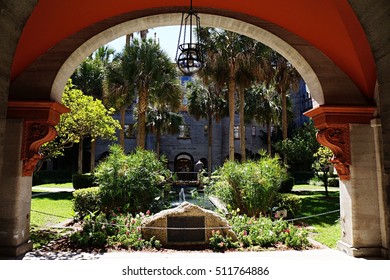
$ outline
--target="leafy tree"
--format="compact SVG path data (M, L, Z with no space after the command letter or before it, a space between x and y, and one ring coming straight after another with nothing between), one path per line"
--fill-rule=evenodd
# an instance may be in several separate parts
M63 92L62 103L72 111L68 113L61 115L60 121L56 128L58 135L52 144L50 143L42 148L45 160L57 156L62 155L64 149L72 146L73 143L79 143L78 168L78 173L82 173L83 151L83 142L86 137L91 138L91 141L96 141L97 138L110 139L116 139L116 131L119 127L119 123L110 116L115 112L111 109L107 110L100 100L95 99L91 96L84 95L80 90L75 89L70 79Z
M312 122L303 124L305 125L295 131L292 138L288 138L277 143L276 144L276 149L279 154L285 155L288 160L288 165L290 166L290 170L295 171L310 170L311 166L315 159L313 155L315 154L320 146L316 139L317 130L314 126Z
M328 190L328 180L330 176L331 166L331 160L333 156L333 155L332 151L328 148L323 146L320 146L318 150L314 155L315 160L313 164L312 165L313 170L315 173L317 178L319 178L324 184L326 197L329 197Z

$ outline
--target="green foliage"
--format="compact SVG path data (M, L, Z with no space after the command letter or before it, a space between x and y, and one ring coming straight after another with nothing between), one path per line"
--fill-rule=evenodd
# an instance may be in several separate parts
M96 140L98 137L115 140L116 138L116 129L119 129L119 122L110 116L114 113L114 109L106 109L101 100L95 99L91 96L84 95L81 91L74 88L70 80L65 88L62 100L63 105L69 108L72 112L61 115L60 123L55 127L60 136L66 136L73 142L78 142L80 138L89 137Z
M287 157L288 163L291 171L306 171L310 170L311 165L314 161L313 154L317 151L320 146L316 139L316 133L317 131L312 122L308 122L302 127L296 130L292 138L288 138L277 143L276 144L276 149L278 153Z
M71 111L60 116L60 121L56 127L58 135L55 140L42 146L41 150L45 160L55 157L63 155L64 149L71 147L73 143L77 143L82 139L89 136L93 141L99 138L116 140L116 130L120 129L119 122L113 119L111 115L114 113L114 109L106 109L100 100L95 99L91 96L84 95L80 90L75 89L70 80L69 80L64 90L62 101L63 105L69 108Z
M134 213L148 209L158 209L162 201L164 194L164 186L166 179L171 175L163 161L159 161L153 152L138 149L133 153L129 155L125 155L121 147L117 145L110 147L110 154L96 169L94 173L101 190L103 207L107 210L113 209L119 207L126 211Z
M313 164L312 163L312 168L315 173L316 177L322 181L320 182L323 182L325 189L325 193L327 197L328 195L328 180L330 176L331 164L331 159L333 156L333 152L328 148L323 146L322 145L314 155L315 160Z
M226 251L228 249L236 248L238 247L238 243L232 241L231 237L227 236L224 236L219 230L215 231L213 229L212 234L212 235L209 239L209 245L213 251L220 252Z
M272 219L264 217L254 218L256 217L249 217L246 215L238 215L237 211L232 211L232 217L229 221L237 235L238 241L241 247L270 247L277 246L279 243L291 248L300 249L308 247L310 244L307 238L308 234L306 230L298 228L286 221L278 220L273 221Z
M73 243L80 246L107 247L117 249L123 248L124 249L132 249L139 250L145 248L161 248L161 243L153 237L149 240L142 239L141 224L143 219L149 215L141 213L134 215L127 213L120 213L119 209L115 210L107 214L91 215L87 216L84 220L82 231L72 234L70 239Z
M74 191L73 194L73 208L76 214L79 218L83 218L91 213L96 213L100 211L101 205L101 195L98 187L90 187L92 188L87 188Z
M90 174L73 174L72 177L72 181L74 189L78 190L79 189L86 188L90 188L94 186L95 184L95 180L94 175Z
M206 191L218 197L233 209L239 208L245 213L251 216L257 216L268 213L274 204L276 196L283 180L287 177L286 169L279 164L279 159L266 156L257 161L249 161L242 163L234 162L230 161L225 163L221 168L216 171L216 177L212 183L206 189Z
M296 217L300 212L302 208L302 200L299 195L291 194L280 194L277 199L275 203L275 207L278 209L286 209L288 217L291 218Z

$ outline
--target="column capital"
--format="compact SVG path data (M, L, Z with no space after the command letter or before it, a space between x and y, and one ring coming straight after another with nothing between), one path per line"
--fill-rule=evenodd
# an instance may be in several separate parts
M42 157L39 152L40 147L45 143L51 141L56 137L57 133L54 127L60 120L60 114L71 111L60 103L48 101L9 101L8 103L7 118L12 119L24 119L23 129L21 158L23 161L23 169L22 176L32 176L35 168L38 162Z
M350 180L350 172L349 167L351 164L350 135L349 124L370 124L371 120L376 109L375 107L361 106L320 106L306 112L303 114L313 119L315 127L319 130L317 134L317 141L321 144L331 149L334 155L332 161L341 180Z

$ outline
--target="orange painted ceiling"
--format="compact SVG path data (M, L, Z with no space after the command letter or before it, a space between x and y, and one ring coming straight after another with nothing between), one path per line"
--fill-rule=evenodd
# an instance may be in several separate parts
M233 11L261 18L278 25L298 35L319 49L334 61L358 86L367 96L372 97L376 80L375 65L370 48L362 28L353 11L346 0L323 0L319 1L307 0L255 0L228 1L224 0L193 0L194 7L207 7ZM145 1L115 0L110 1L106 0L40 0L35 8L24 29L15 54L11 79L15 78L38 57L64 38L92 24L108 18L132 11L162 7L189 6L189 0L149 0Z

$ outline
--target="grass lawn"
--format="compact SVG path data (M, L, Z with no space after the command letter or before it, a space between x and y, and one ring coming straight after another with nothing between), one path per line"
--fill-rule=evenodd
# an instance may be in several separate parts
M58 183L60 184L53 183L38 185L33 186L33 192L34 190L34 189L47 188L69 188L69 189L73 188L73 183L71 182L67 182L69 183Z
M63 229L50 228L53 226L72 218L74 214L72 200L73 196L71 192L60 192L56 193L50 193L35 197L32 198L31 207L31 239L34 245L34 249L37 249L46 244L52 240L57 238L64 234L67 231Z
M310 218L298 221L296 222L315 227L311 235L313 239L331 248L336 248L336 243L341 237L341 229L339 221L339 211L337 212ZM329 197L326 198L322 186L322 191L313 190L315 191L295 191L301 187L296 188L295 185L293 189L295 193L301 196L302 200L302 210L299 216L306 217L315 215L335 210L339 210L340 207L339 200L339 194L338 190L329 191ZM311 186L314 190L318 186Z

